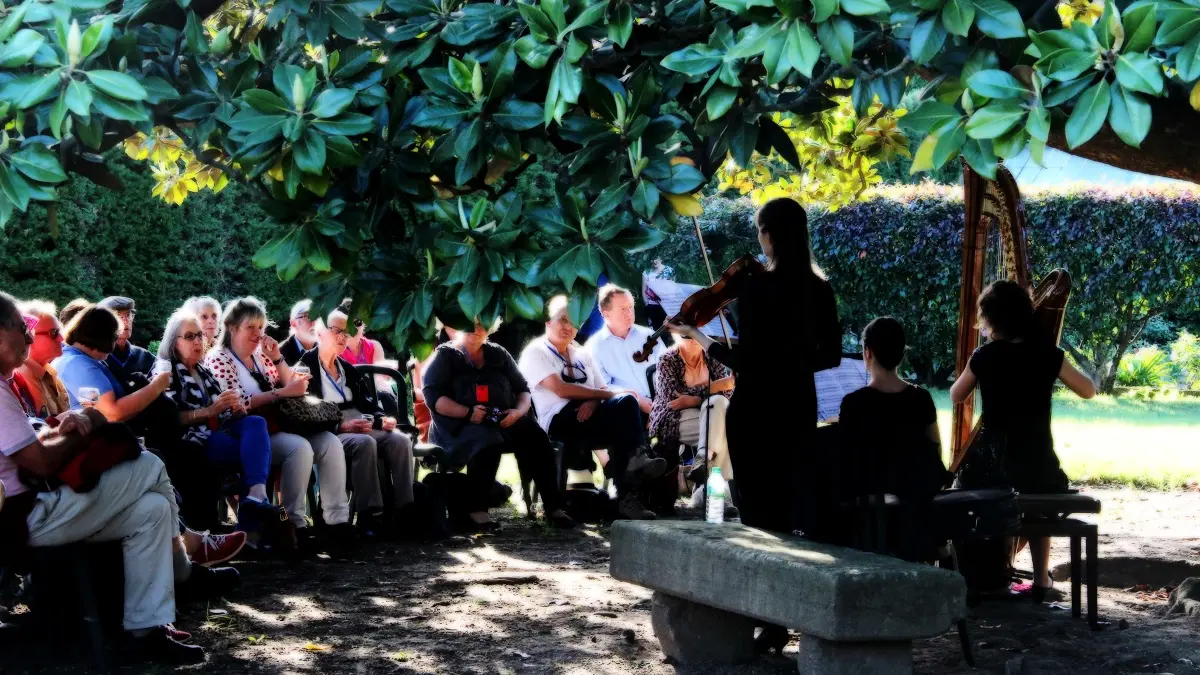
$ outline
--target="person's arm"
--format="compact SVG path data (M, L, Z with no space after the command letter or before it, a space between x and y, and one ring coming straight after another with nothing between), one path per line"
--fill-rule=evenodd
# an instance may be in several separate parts
M100 397L95 407L100 412L111 422L123 422L134 418L149 406L158 396L164 392L169 381L169 375L160 375L151 380L150 384L137 391L120 398L116 397L115 391L109 391Z
M817 284L814 296L813 319L816 323L814 334L817 343L813 363L814 372L835 368L840 365L842 356L842 327L837 312L836 298L830 285L825 282Z
M616 395L613 391L603 388L595 388L590 386L565 382L559 373L548 375L538 384L546 388L560 398L571 400L604 400L612 398Z
M51 476L62 467L64 463L73 457L85 447L88 441L86 435L79 433L61 433L56 430L51 430L24 447L8 455L21 468L39 477ZM94 430L107 421L98 410L86 410L82 413L88 416Z
M971 367L970 362L952 386L950 390L951 399L954 404L964 403L973 392L977 384L977 379Z
M1096 395L1097 391L1095 384L1089 377L1080 371L1064 357L1062 363L1058 377L1061 382L1077 395L1084 399L1091 399Z

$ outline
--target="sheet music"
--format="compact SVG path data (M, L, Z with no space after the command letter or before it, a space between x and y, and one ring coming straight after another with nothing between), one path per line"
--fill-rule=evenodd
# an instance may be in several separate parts
M818 405L818 421L826 421L839 415L841 402L845 396L867 385L869 378L862 360L847 358L842 358L840 365L836 368L818 372L814 374Z
M647 305L660 305L668 317L673 316L678 313L683 302L691 295L703 287L698 285L684 284L649 274L643 274L643 299ZM725 334L722 330L723 323L730 339L737 336L722 315L720 321L714 320L702 326L697 326L702 332L714 338L723 338Z

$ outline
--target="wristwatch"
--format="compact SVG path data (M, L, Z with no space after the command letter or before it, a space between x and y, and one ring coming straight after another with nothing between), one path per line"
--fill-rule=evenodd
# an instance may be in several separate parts
M276 366L277 366L283 361L282 356L281 358L273 360L272 359L272 364Z

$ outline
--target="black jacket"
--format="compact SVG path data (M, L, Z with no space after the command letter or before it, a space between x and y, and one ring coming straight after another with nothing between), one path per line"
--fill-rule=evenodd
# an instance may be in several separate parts
M109 369L126 388L127 393L141 389L149 380L156 360L155 356L145 349L128 343L125 355L120 355L115 351L108 356L105 362Z
M306 351L296 336L292 333L287 339L280 343L281 358L290 366L295 365Z
M377 429L381 423L381 418L387 414L380 403L373 376L358 371L356 367L339 356L337 361L345 374L347 391L352 395L351 403L339 405L342 409L354 408L363 413L376 416ZM326 376L318 354L318 350L314 348L303 353L298 360L311 370L312 376L308 385L308 394L323 400L323 386Z

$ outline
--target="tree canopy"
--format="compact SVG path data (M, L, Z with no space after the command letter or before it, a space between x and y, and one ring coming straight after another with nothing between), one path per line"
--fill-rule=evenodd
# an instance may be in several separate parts
M502 0L228 0L28 0L0 11L0 113L7 124L0 145L0 224L33 201L51 201L70 171L119 189L101 154L116 145L155 162L156 194L175 204L197 189L221 189L230 179L257 186L278 233L257 253L256 263L311 282L321 308L353 294L356 312L403 343L429 341L436 316L454 324L502 315L539 316L545 294L573 290L572 313L581 320L592 304L588 289L602 273L629 285L638 281L627 255L646 249L700 207L695 193L719 174L725 186L758 189L764 162L784 162L799 172L795 188L835 203L872 182L873 162L909 151L901 126L926 136L913 153L913 170L929 170L961 157L984 174L1028 146L1036 160L1046 145L1065 145L1121 165L1196 180L1200 169L1188 152L1200 99L1200 0L1138 0L1130 4L1009 0ZM556 199L527 204L513 189L521 172L549 153L563 156ZM901 98L916 79L926 84L903 114Z

